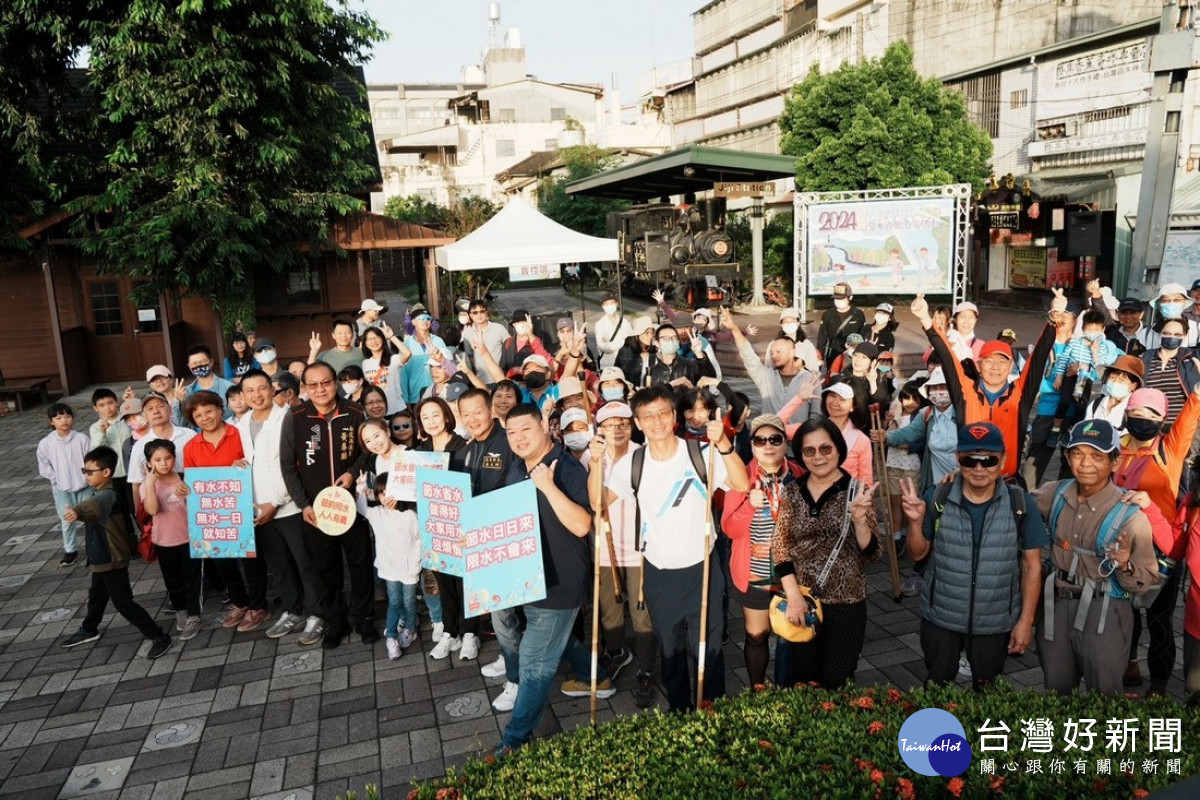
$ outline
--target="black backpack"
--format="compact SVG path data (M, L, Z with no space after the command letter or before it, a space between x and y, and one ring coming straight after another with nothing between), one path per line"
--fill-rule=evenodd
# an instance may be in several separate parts
M632 453L631 474L631 486L635 504L635 550L639 551L643 550L642 541L642 528L640 503L638 499L638 493L644 469L647 447L641 447ZM699 441L688 438L685 442L694 469L702 482L707 484L707 471Z

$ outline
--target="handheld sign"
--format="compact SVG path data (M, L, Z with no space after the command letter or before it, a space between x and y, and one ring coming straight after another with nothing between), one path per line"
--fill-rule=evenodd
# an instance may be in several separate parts
M404 450L398 459L392 462L388 476L387 493L396 500L413 502L417 501L416 471L418 466L444 470L448 469L450 453L446 452L431 452Z
M418 523L421 536L422 567L447 574L462 576L464 571L463 546L463 516L465 507L471 500L470 475L418 465L416 473Z
M546 589L536 487L529 481L523 481L472 500L467 508L464 538L464 616L470 618L494 611L545 599Z
M190 490L187 498L188 528L190 544L190 553L193 558L236 558L256 556L252 481L249 470L235 467L194 467L188 469L185 478Z
M336 536L344 534L353 524L357 515L356 505L353 497L346 489L336 486L330 486L319 492L313 502L313 508L317 521L317 527L326 534Z

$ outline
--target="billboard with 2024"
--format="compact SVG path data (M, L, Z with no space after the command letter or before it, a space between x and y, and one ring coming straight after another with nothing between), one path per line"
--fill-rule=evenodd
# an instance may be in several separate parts
M947 294L951 292L952 265L956 247L956 201L950 197L867 200L822 203L807 206L808 266L808 295L831 295L835 284L846 281L856 295L883 294Z

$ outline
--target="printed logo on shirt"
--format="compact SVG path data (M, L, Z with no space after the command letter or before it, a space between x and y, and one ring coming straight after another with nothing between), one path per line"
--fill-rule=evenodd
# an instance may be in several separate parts
M305 447L305 462L306 466L313 466L316 462L316 457L320 447L321 427L318 425L313 425L311 429L311 433Z
M655 516L662 519L671 511L681 506L690 491L694 491L698 493L702 501L705 499L706 490L704 485L693 470L688 469L681 478L677 479L670 489L664 502Z

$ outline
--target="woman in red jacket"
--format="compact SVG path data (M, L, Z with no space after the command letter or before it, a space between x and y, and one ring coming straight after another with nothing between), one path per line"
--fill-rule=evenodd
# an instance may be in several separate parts
M771 548L782 490L802 473L801 467L787 458L788 443L783 423L777 415L763 414L755 418L750 426L753 457L748 468L752 488L747 492L730 491L726 493L721 527L732 542L730 565L734 598L743 608L746 635L744 653L750 684L756 686L765 683L767 666L770 656L768 641L770 633L769 606L773 590L779 588L773 574ZM789 661L777 652L777 680L779 675L778 665Z
M1200 489L1196 488L1184 501L1180 510L1180 523L1186 537L1186 556L1189 572L1193 576L1185 600L1184 625L1184 648L1183 661L1185 693L1188 700L1194 702L1200 698L1200 582L1197 578L1200 574ZM1193 477L1200 488L1200 468L1195 467Z

